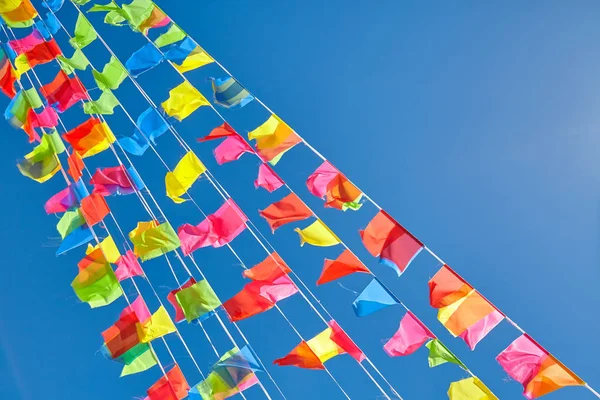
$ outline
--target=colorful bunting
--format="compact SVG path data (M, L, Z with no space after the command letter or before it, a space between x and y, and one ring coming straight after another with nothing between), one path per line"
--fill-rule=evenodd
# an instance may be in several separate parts
M373 279L358 296L353 303L353 307L355 314L359 317L367 316L375 312L393 305L399 304L398 300L385 288L381 284L377 279Z
M265 189L271 193L284 185L284 182L267 164L263 163L259 166L258 176L254 183L255 188L261 187Z
M249 140L256 139L256 146L257 152L265 162L270 162L273 166L277 163L283 154L294 146L303 140L284 122L277 116L272 114L266 122L254 130L250 132L248 136Z
M131 137L120 138L119 143L123 148L127 152L134 155L139 156L143 155L149 146L149 140L156 145L155 140L167 131L169 128L165 120L156 109L150 107L139 116L136 122L136 129Z
M306 243L315 246L324 247L333 246L341 243L340 239L319 219L318 219L307 227L303 229L298 228L294 229L300 235L300 245L302 246Z
M456 382L452 382L448 391L449 400L499 400L477 377L471 377Z
M81 201L81 213L85 220L88 226L93 226L102 221L110 212L109 208L104 197L96 193L92 193Z
M44 38L40 32L35 28L34 28L30 34L20 39L11 40L7 43L17 54L21 54L26 52L30 50L36 46L44 42Z
M199 158L195 154L193 151L189 151L178 163L174 170L167 173L165 179L166 193L168 197L178 204L185 202L186 200L180 197L189 190L193 184L206 170L206 168Z
M273 233L277 228L286 224L307 219L313 216L312 212L296 194L292 192L281 200L272 204L263 210L259 210L259 215L265 219L271 228Z
M110 61L106 64L101 73L94 69L92 72L96 83L100 89L100 90L104 91L108 89L113 90L117 89L127 76L127 70L121 63L118 59L113 56L112 55Z
M124 365L120 377L121 377L145 371L156 365L157 365L157 360L151 348L146 344L139 344L135 347L140 346L144 351L135 358L130 364Z
M213 129L207 136L197 139L198 142L203 142L211 140L226 138L232 136L237 136L238 134L226 121L220 126Z
M80 263L80 270L78 276L72 281L71 285L75 293L80 300L89 304L91 308L101 307L110 304L122 295L123 293L118 281L110 265L104 258L101 251L98 250L87 256Z
M149 70L159 65L163 59L163 55L160 50L157 49L153 43L148 43L132 54L125 64L126 67L130 74L136 77Z
M175 24L172 24L167 31L159 36L154 42L159 48L161 48L177 42L185 38L187 34L182 30Z
M174 309L176 314L175 318L175 322L179 323L186 319L185 315L176 297L177 293L186 288L190 287L196 283L193 277L190 277L181 287L171 291L167 296L167 299Z
M75 206L77 203L77 198L74 192L70 186L60 191L54 195L45 203L44 208L47 214L57 213L64 212Z
M73 37L69 41L72 47L76 49L82 49L91 43L97 38L97 34L94 28L88 19L84 15L83 13L79 13L76 23Z
M10 98L12 99L16 94L15 83L17 79L16 71L13 68L10 62L6 59L0 62L4 64L0 68L0 91Z
M49 62L55 59L58 55L62 54L61 50L54 39L50 39L52 40L46 42L42 42L24 53L26 59L29 66L32 68L38 65L44 64Z
M461 337L473 351L477 343L481 340L504 319L503 314L477 292L448 266L444 265L429 282L430 292L430 304L438 309L438 320L449 330L452 335Z
M556 359L526 334L523 334L512 343L495 358L505 371L515 380L522 384L524 388L523 395L529 399L534 399L542 396L564 387L569 386L580 386L586 383Z
M435 335L424 325L420 322L412 312L408 311L407 312L401 321L399 329L393 336L384 346L384 350L390 357L401 356L405 356L413 353L430 339L436 339Z
M33 25L33 20L37 15L35 8L32 4L30 0L21 0L20 4L15 8L10 11L6 12L2 12L2 18L6 23L8 27L15 28L21 28L28 27Z
M445 363L449 362L457 365L461 367L462 369L467 370L467 368L446 346L441 342L437 339L434 339L425 344L429 351L428 362L430 367L432 368Z
M167 221L159 225L154 221L149 222L139 222L134 230L129 233L129 237L134 246L134 254L143 261L147 261L160 256L176 249L181 245L176 233Z
M190 322L201 317L214 310L222 304L210 285L205 279L200 281L175 293L176 299L187 321Z
M253 149L249 146L243 138L238 135L228 137L220 144L213 150L217 163L220 165L229 162L237 160L245 153L254 153Z
M122 281L129 278L133 278L135 276L143 276L144 274L135 254L129 249L124 255L120 256L116 262L117 266L115 273L118 280Z
M79 209L71 211L68 211L63 214L57 224L56 228L62 239L64 239L72 232L85 224L85 220L81 214L80 210Z
M146 321L150 316L149 312L141 296L138 296L133 303L122 311L117 322L101 333L104 340L104 347L108 356L114 359L118 359L126 364L132 361L132 350L136 347L136 353L149 347L141 343L138 335L137 326L141 321Z
M318 197L326 199L325 207L329 207L339 209L344 211L348 209L357 210L363 205L360 202L362 194L358 188L352 184L349 180L327 161L324 161L322 165L307 179L307 187L312 194Z
M129 195L141 190L145 187L138 174L132 167L125 169L125 167L121 165L121 166L99 169L95 173L90 181L90 184L94 185L93 193L97 193L103 196L118 195Z
M326 259L324 265L321 275L317 281L317 285L324 284L356 272L365 273L372 273L349 249L345 249L339 257L335 260Z
M165 55L165 58L173 63L173 65L181 74L196 69L214 62L214 61L203 48L198 45L189 37L185 37L185 40L169 49Z
M68 168L67 172L75 182L79 181L83 175L83 169L86 167L80 155L76 152L72 152L68 157L67 161L68 163Z
M79 155L83 158L89 157L99 153L109 148L111 144L115 142L116 138L106 123L95 117L91 117L86 121L63 135L64 140L68 142Z
M33 108L38 108L42 106L42 102L35 88L24 90L19 90L17 94L10 101L5 112L5 118L9 124L16 128L21 128L25 125L29 111ZM36 138L30 135L30 142L33 142Z
M112 237L109 235L97 245L93 246L90 244L88 244L88 248L86 250L86 256L97 250L101 249L103 255L106 260L110 263L116 263L121 256L119 251Z
M380 210L376 216L371 220L365 229L360 231L361 238L364 245L371 254L375 257L379 257L381 263L394 269L399 275L406 270L410 263L423 248L423 244L405 229L383 210Z
M180 400L186 398L188 391L190 388L179 366L176 363L168 372L147 390L148 400ZM140 1L138 0L134 0L134 3Z
M93 114L112 115L114 112L114 108L120 105L119 101L111 90L107 90L103 91L98 100L85 102L83 106L84 113L89 115Z
M47 99L48 103L56 108L61 113L65 111L79 101L87 98L85 87L77 77L70 78L62 69L52 82L41 87L40 90L41 94Z
M212 82L212 87L214 95L214 99L215 103L223 107L231 109L241 108L254 100L254 97L238 82L233 78L228 76L224 78L211 78Z
M64 151L61 140L54 135L44 134L39 145L37 146L18 163L17 166L21 174L34 180L40 183L45 182L57 173L60 169L61 165L57 155L60 150Z
M197 249L210 246L215 247L221 247L229 243L239 235L246 227L245 223L248 219L239 208L232 199L228 199L216 212L206 217L201 223L196 226L185 224L178 229L178 234L183 253L187 256Z
M210 104L205 98L189 81L186 81L169 91L169 97L166 101L162 103L162 107L166 114L177 119L178 121L182 121L190 115L197 109L202 106L209 106Z
M72 75L76 69L84 71L89 65L89 61L83 52L79 49L75 49L75 50L71 58L67 58L62 55L57 56L57 59L60 65L62 70L67 74Z
M90 229L85 226L81 226L72 232L63 240L56 253L57 256L61 255L72 249L76 248L89 242L94 239L94 237Z
M156 339L164 336L168 334L176 332L176 328L165 308L161 305L159 308L151 317L144 321L140 321L136 326L139 339L143 343L148 343Z

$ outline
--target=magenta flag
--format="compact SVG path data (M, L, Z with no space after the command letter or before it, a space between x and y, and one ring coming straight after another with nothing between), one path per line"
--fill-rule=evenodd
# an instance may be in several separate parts
M32 49L36 46L44 41L44 39L40 32L35 28L30 34L23 38L9 41L8 44L17 54L21 54L26 52Z
M338 176L339 172L336 168L332 166L329 162L325 161L320 167L316 169L314 173L309 176L306 183L309 190L312 194L320 198L326 197L327 192L327 187L330 182Z
M504 315L497 310L493 310L491 313L484 317L474 324L468 328L461 334L459 335L467 344L471 350L474 350L476 345L480 341L493 329L504 319Z
M137 317L138 321L142 323L148 320L152 316L149 310L142 297L138 296L130 305L126 310L133 311Z
M52 128L58 126L58 115L56 111L53 107L48 106L43 109L38 115L32 108L28 112L27 121L30 128Z
M130 250L129 250L116 261L117 267L115 272L117 279L120 281L137 276L143 276L144 274L135 254Z
M220 144L214 149L214 153L216 160L219 165L229 162L237 160L245 153L253 153L252 149L245 141L245 140L238 135L234 135L228 137Z
M129 176L123 166L116 166L118 167L113 167L98 169L92 177L90 184L94 185L93 192L104 196L108 196L116 194L123 195L132 194L136 192L135 182L132 177Z
M435 339L435 335L428 329L416 318L412 312L408 311L401 321L399 329L393 336L384 346L384 350L390 357L399 356L405 356L413 353L421 346L430 339Z
M254 183L255 188L261 187L265 189L270 192L272 192L278 189L285 184L283 181L267 164L264 163L260 165L258 172L258 176Z
M45 203L44 207L47 214L58 213L66 211L77 204L77 199L75 193L71 190L71 186L66 188L53 196Z
M215 247L221 247L229 243L245 229L248 219L235 203L232 199L228 199L215 213L210 215L197 226L193 226L189 224L185 224L178 229L178 234L181 244L182 250L186 256L190 254L197 249L210 246Z

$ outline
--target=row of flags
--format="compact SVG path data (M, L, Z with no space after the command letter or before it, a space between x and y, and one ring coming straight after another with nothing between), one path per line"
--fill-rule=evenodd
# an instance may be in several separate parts
M64 5L62 0L44 1L49 11L45 18L33 21L39 15L29 0L0 0L0 14L9 28L32 27L30 35L2 44L0 89L12 99L4 115L12 126L25 130L31 142L40 142L17 166L23 174L39 182L47 181L62 168L58 156L66 151L56 128L58 115L80 101L89 100L86 90L73 71L87 69L89 62L81 50L98 38L95 29L83 13L79 13L72 39L73 56L66 58L52 37L60 25L54 14ZM154 141L169 129L169 118L182 121L202 106L211 104L187 79L169 92L169 98L161 104L162 114L152 107L139 116L133 136L116 138L103 120L93 116L61 137L72 147L67 163L74 182L45 203L47 213L64 212L57 227L63 241L57 255L92 241L91 228L111 213L104 196L133 194L145 188L134 168L114 167L99 169L92 177L93 192L89 194L82 180L83 160L109 148L117 141L129 153L141 156ZM230 198L219 209L195 226L186 223L176 231L168 222L142 221L128 234L134 249L121 255L110 235L96 246L88 245L85 257L78 263L79 273L71 284L79 299L94 308L110 304L123 294L119 281L144 274L138 260L147 261L180 248L185 256L203 247L223 247L244 231L248 218ZM211 63L213 59L149 0L136 0L120 7L113 1L106 5L95 5L87 12L106 12L105 22L117 26L126 24L145 34L151 28L169 27L165 33L133 54L124 65L113 55L101 72L91 71L102 93L97 100L86 101L83 112L90 115L111 114L119 103L113 93L128 75L136 76L167 60L182 74ZM233 297L222 304L206 280L190 280L169 294L168 300L175 310L176 322L207 319L222 307L233 322L267 311L278 302L299 292L289 275L291 270L276 252L271 254L262 262L243 273L250 281ZM471 349L506 317L446 264L429 281L431 306L438 309L438 319L455 337L461 337ZM105 355L124 364L122 375L144 371L157 363L149 342L177 330L164 306L151 314L140 297L122 312L117 322L103 333ZM302 139L280 118L273 114L247 136L256 143L254 149L226 122L199 141L225 138L213 151L219 164L236 160L245 153L254 153L262 160L255 185L272 192L286 185L271 167ZM214 398L216 393L226 398L259 382L253 373L262 370L248 347L230 350L214 365L207 379L190 388L177 364L147 391L149 400L191 397ZM524 385L524 396L533 399L565 386L584 385L582 381L525 333L496 357L510 376ZM401 274L425 246L382 209L360 234L364 246L375 257ZM274 232L281 225L316 218L307 228L296 228L301 245L334 246L343 242L293 191L259 212ZM335 321L330 321L326 330L299 345L274 363L323 370L325 361L346 352L361 363L366 357ZM426 343L431 367L448 362L467 367L408 309L399 329L383 347L389 356L407 356ZM365 195L327 160L306 181L309 192L325 201L325 206L342 210L359 210ZM207 169L191 150L165 178L166 195L177 204L185 201L183 196ZM375 276L352 304L357 316L362 317L400 302ZM240 108L254 100L253 95L231 77L212 79L215 104L228 108ZM318 284L323 284L356 272L372 274L369 270L347 247L336 260L326 260ZM35 88L16 90L14 84L31 68L55 60L62 66L55 79L40 88L41 98ZM497 398L474 376L451 384L448 394L452 400ZM80 6L91 0L71 0Z

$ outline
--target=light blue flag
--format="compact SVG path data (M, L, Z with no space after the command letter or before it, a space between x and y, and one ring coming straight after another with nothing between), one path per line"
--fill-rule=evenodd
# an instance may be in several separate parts
M77 198L80 203L83 198L89 196L89 192L83 180L81 179L72 184L71 187Z
M77 228L71 232L63 240L61 244L56 253L57 256L61 255L68 251L78 247L87 243L94 239L91 230L85 225Z
M55 35L61 28L60 22L59 22L57 18L52 12L48 12L44 21L46 29L51 35Z
M254 100L254 97L241 85L233 77L226 77L224 78L211 78L214 95L214 101L219 105L231 109L240 108Z
M47 0L43 2L43 6L46 8L50 9L51 11L55 12L59 11L62 7L64 3L65 0Z
M163 55L160 50L157 49L153 43L149 43L133 53L127 61L125 65L129 72L135 77L159 65L163 60Z
M213 367L213 371L217 373L230 387L235 387L240 383L251 373L259 371L263 371L263 369L256 359L253 353L248 346L244 346L243 348L230 356L230 357L216 363Z
M150 107L138 117L136 124L141 133L136 129L131 137L125 137L118 140L124 150L133 155L142 156L149 146L147 138L154 144L156 144L155 140L168 130L168 125L164 117L157 112L154 108Z
M380 283L377 279L373 279L356 299L353 303L353 306L355 313L358 317L362 317L368 315L385 308L399 303Z
M181 64L189 56L192 51L196 49L197 45L190 37L186 37L183 41L170 47L165 56L166 59L176 64Z

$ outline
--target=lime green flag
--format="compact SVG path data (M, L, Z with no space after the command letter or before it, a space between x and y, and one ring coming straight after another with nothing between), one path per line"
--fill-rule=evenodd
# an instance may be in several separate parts
M221 305L221 303L216 294L206 280L202 280L187 288L185 288L176 293L176 298L183 311L187 321L190 322L201 317L209 312L214 310Z
M97 4L91 7L87 12L97 12L112 11L116 11L121 10L121 9L117 3L113 0L111 2L105 5Z
M62 239L69 235L72 231L85 224L85 220L80 211L78 209L73 211L68 211L63 214L56 227Z
M56 129L51 129L51 132L47 135L49 139L49 145L52 149L52 150L55 154L59 154L63 153L66 149L63 141L60 135Z
M123 10L115 10L107 13L103 21L107 24L115 26L122 26L123 24L126 20L124 16L122 15L124 14Z
M429 350L429 356L428 360L430 368L449 362L459 365L463 369L467 370L466 366L462 362L441 342L437 339L433 339L426 344L426 346Z
M82 51L80 49L76 49L73 54L72 58L67 58L62 55L57 55L57 60L58 60L62 70L69 75L73 74L75 69L80 70L84 70L89 66L89 61Z
M57 173L60 169L61 165L56 154L65 150L60 138L56 138L55 135L43 134L40 144L33 149L33 151L26 155L24 159L19 162L17 166L21 174L34 180L40 183L45 182Z
M80 5L85 5L91 1L92 0L71 0L72 2L77 4Z
M177 234L170 224L166 222L157 226L153 220L149 222L139 222L136 228L129 233L130 240L134 245L134 252L143 262L160 256L176 249L180 246L180 241Z
M159 47L163 47L174 43L179 41L183 39L187 36L185 32L178 27L177 25L173 24L168 30L168 31L162 34L155 40L155 44Z
M123 292L117 279L109 263L94 262L89 265L78 274L71 284L75 293L80 300L89 304L91 308L100 307L111 303L121 296Z
M122 377L133 374L145 371L157 364L157 361L155 357L153 352L150 347L148 343L140 343L128 351L122 356L120 358L133 351L136 350L135 358L128 362L124 359L126 364L123 368L120 377ZM140 355L136 349L142 349L143 351Z
M39 94L35 88L31 88L24 91L24 94L29 104L32 108L37 108L42 107L43 104Z
M95 71L97 70L92 71L95 80L99 88L103 91L109 89L114 90L118 88L123 81L127 76L127 71L118 59L113 56L112 55L110 61L106 64L101 72Z
M120 104L118 100L113 93L109 90L104 90L98 100L86 102L83 107L85 114L95 114L112 115L114 112L114 108Z
M142 24L144 22L149 19L155 6L151 0L134 0L128 4L123 4L122 8L124 12L124 16L133 28L138 29Z
M74 37L69 40L69 42L73 48L78 49L82 49L88 45L95 40L96 40L97 36L96 32L94 28L87 18L80 12L75 26Z

